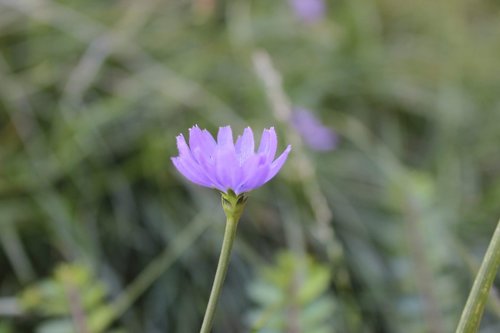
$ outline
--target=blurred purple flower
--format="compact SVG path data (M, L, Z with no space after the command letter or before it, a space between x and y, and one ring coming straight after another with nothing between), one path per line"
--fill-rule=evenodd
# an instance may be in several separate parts
M208 131L196 125L189 130L189 147L182 133L177 137L178 157L172 157L172 162L180 173L192 182L202 186L215 188L227 194L230 189L237 195L253 190L263 185L275 176L284 164L291 149L290 144L278 158L274 160L277 148L277 138L274 128L264 129L258 150L255 152L253 131L249 127L245 128L243 134L237 138L236 145L233 141L232 130L230 126L220 127L218 132L217 142Z
M293 111L292 118L292 124L305 142L311 149L319 151L328 151L333 150L336 146L338 138L334 131L330 128L323 125L317 117L313 113L306 109L298 108Z
M289 0L292 7L296 15L302 20L306 22L311 23L315 22L323 18L326 8L324 0Z

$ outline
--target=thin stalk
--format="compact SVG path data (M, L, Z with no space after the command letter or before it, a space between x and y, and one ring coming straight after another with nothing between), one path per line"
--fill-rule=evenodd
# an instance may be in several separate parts
M90 333L87 322L87 318L84 310L82 306L82 302L80 293L74 286L69 283L65 284L69 306L69 308L73 322L75 330L79 333Z
M485 305L489 297L489 292L497 273L500 263L500 221L499 221L482 262L478 273L473 284L473 286L463 311L457 328L456 333L474 333L478 331Z
M33 280L35 276L34 269L24 248L22 242L16 229L12 224L6 224L2 229L0 233L0 242L4 249L5 253L13 268L16 275L22 284Z
M119 317L124 314L143 293L193 244L208 226L211 220L207 219L200 214L178 235L171 245L155 258L125 290L112 304L109 312L107 316L99 317L98 321L91 322L91 331L94 333L99 333L103 332Z
M168 247L150 263L130 285L126 287L126 292L121 295L114 303L114 308L118 315L122 315L161 275L193 244L208 226L208 221L196 216L194 221L177 236L172 245Z
M210 296L205 314L200 332L201 333L210 333L213 323L214 316L217 304L229 265L231 250L235 237L237 228L238 220L232 216L228 216L227 219L223 241L219 259L213 284Z

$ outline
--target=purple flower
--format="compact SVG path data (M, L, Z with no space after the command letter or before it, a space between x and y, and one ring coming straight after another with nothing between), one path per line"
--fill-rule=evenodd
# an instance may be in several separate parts
M324 126L313 113L305 109L299 108L294 110L291 121L293 125L304 141L311 149L319 151L328 151L332 150L336 147L338 139L334 131L328 127Z
M296 15L305 22L312 23L322 19L325 11L325 4L324 0L290 0L291 5Z
M227 194L230 189L237 195L253 190L263 185L276 175L284 164L291 149L290 144L278 158L274 160L277 148L277 137L273 127L263 131L259 148L255 152L253 131L248 127L244 129L243 134L237 138L236 144L234 144L231 126L219 127L217 142L208 131L196 125L189 130L189 147L182 133L177 138L177 145L180 156L172 158L172 162L180 173L192 182L202 186L215 188Z

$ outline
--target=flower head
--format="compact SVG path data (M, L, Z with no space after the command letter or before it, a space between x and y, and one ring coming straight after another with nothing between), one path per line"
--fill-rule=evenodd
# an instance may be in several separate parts
M330 128L323 125L319 119L310 111L302 108L296 108L293 113L291 120L292 124L308 146L312 149L318 151L329 151L335 149L337 144L338 138L334 131Z
M302 20L307 23L312 23L318 21L323 18L325 11L325 4L324 0L289 0L294 11L298 18Z
M251 128L247 127L234 144L231 126L219 127L217 140L206 130L195 125L189 131L189 146L181 133L177 138L177 144L180 156L172 158L172 162L180 173L192 182L202 186L215 188L224 193L233 192L237 195L253 190L263 185L275 176L284 164L291 149L289 145L278 158L274 159L277 148L277 137L273 127L263 131L259 148L255 152L254 136Z

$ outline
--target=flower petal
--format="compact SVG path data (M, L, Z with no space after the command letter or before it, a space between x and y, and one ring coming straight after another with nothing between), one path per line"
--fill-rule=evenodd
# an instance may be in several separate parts
M192 156L189 148L183 135L184 134L181 134L176 137L177 143L177 147L179 151L179 156L182 157L188 157L192 158Z
M226 126L224 127L220 127L218 133L217 139L217 143L219 148L230 147L231 145L234 149L233 135L232 137L232 130L230 126Z
M236 194L238 194L250 191L255 189L263 185L266 181L266 179L270 171L270 167L269 164L261 164L256 170L250 179L243 185L238 189L238 192L235 191Z
M253 133L250 127L246 127L248 128L245 128L243 134L237 143L237 148L238 146L237 152L239 159L240 163L246 160L253 154L255 150L254 137Z
M288 145L284 152L271 164L270 171L265 181L266 182L273 178L279 171L285 163L289 153L291 151L291 147L292 146Z
M261 167L259 167L265 163L266 157L264 154L254 154L248 158L241 166L242 174L238 186L234 189L235 193L239 194L243 192L248 189L248 185L259 171Z
M241 149L242 137L243 136L239 135L236 140L235 146L235 150L238 156L241 152Z
M235 151L230 149L217 149L215 157L216 176L219 184L221 184L225 191L229 189L234 189L239 181L241 177L241 168L238 160L236 156Z
M271 129L265 129L263 132L260 145L258 151L258 153L265 153L267 157L267 163L271 163L274 158L277 148L277 136L274 127L269 128Z
M200 166L210 183L210 187L212 187L224 191L224 187L219 181L216 175L216 167L215 158L211 156L207 156L199 147L193 153Z
M174 165L181 174L186 178L192 182L203 186L210 187L211 185L207 178L203 174L197 171L195 166L186 159L182 157L172 157L171 159Z
M200 148L204 153L209 155L212 154L216 147L216 142L212 136L208 131L204 130L203 131L196 125L189 129L189 145L192 152L197 148Z
M179 152L179 158L180 156L182 164L187 164L191 171L192 170L196 173L202 175L200 176L204 176L204 174L203 170L200 170L199 166L187 144L183 135L181 133L177 138L177 145Z

